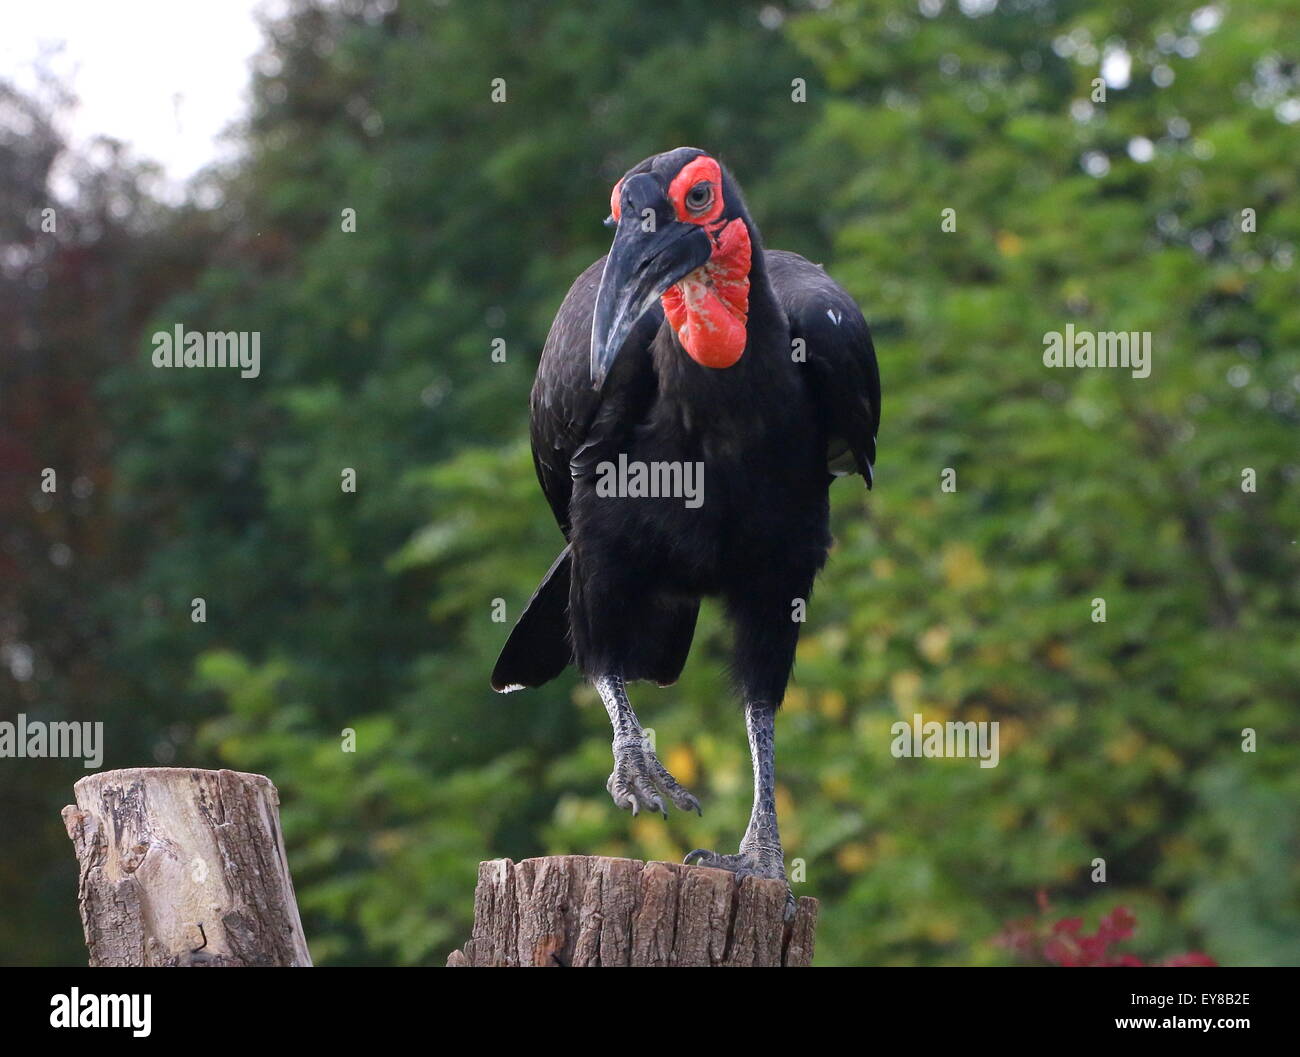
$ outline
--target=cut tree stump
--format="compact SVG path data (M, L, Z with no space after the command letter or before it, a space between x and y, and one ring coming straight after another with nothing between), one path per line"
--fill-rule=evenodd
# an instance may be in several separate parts
M91 774L75 783L76 803L61 812L80 865L78 900L91 966L309 966L311 962L302 928L280 828L278 791L267 777L247 773L176 768L135 768Z
M513 862L507 858L479 864L472 939L448 957L448 967L503 966L809 966L812 960L818 901L800 898L792 922L783 921L787 890L781 881L746 878L738 887L731 873L713 868L605 857L557 856Z

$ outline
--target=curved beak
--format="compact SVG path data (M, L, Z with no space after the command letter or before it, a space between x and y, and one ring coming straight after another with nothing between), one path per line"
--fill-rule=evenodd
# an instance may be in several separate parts
M606 261L594 312L591 347L591 379L594 388L599 389L629 334L643 315L668 288L708 261L713 251L709 236L700 226L668 219L651 231L643 230L642 213L625 205L612 247Z

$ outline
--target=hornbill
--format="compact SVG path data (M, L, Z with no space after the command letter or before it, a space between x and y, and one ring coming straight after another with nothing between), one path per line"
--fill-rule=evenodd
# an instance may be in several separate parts
M803 608L830 546L828 488L834 476L860 472L870 488L880 410L879 374L868 326L854 300L819 267L793 252L765 251L733 176L705 151L683 147L645 159L620 178L611 195L612 248L578 277L559 309L546 341L530 399L532 452L539 481L567 542L516 624L491 675L494 689L505 692L546 683L572 662L595 685L612 722L614 767L606 786L618 807L666 812L666 802L699 811L699 803L665 768L645 739L625 688L634 679L673 684L685 664L702 595L721 597L734 630L733 675L744 704L754 775L754 802L749 824L736 855L696 849L685 860L749 875L786 880L774 800L774 723L793 665ZM699 468L703 500L692 503L653 487L613 487L612 466Z

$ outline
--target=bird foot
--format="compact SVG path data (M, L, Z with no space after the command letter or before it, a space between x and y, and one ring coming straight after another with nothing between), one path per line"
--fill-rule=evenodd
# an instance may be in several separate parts
M642 741L638 739L626 743L614 742L614 769L609 777L606 786L616 806L630 810L634 817L642 809L653 810L667 816L666 800L670 800L680 810L702 813L699 800L681 785Z
M734 874L738 884L746 877L754 877L779 880L786 884L786 902L784 918L787 922L793 918L796 910L796 902L787 880L780 850L753 850L747 851L743 849L737 854L724 854L704 849L694 849L685 856L684 863L726 870Z

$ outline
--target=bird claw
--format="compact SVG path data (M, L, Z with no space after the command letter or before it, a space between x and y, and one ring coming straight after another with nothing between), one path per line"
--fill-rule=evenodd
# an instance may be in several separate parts
M617 807L629 810L634 817L643 809L654 811L668 817L667 802L671 801L681 811L693 810L702 814L698 799L679 784L651 750L639 746L623 747L616 745L614 752L615 767L605 785Z
M784 867L779 853L756 853L741 851L735 854L722 854L706 849L695 849L685 855L683 863L725 870L734 874L738 884L747 877L781 880L786 886L786 902L783 919L788 922L795 916L796 903L785 874Z

